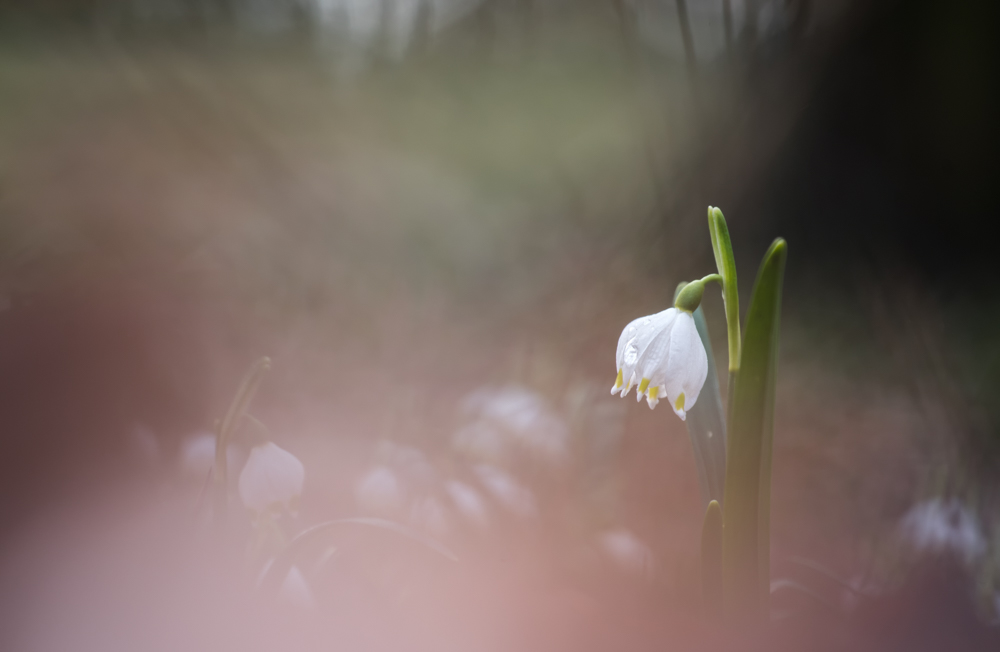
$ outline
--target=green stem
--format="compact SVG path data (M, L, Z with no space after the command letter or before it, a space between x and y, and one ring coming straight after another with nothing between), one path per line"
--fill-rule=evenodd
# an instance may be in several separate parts
M739 310L739 303L736 268L728 228L721 210L716 207L708 207L708 217L712 246L719 274L723 280L723 295L726 313L729 354L729 369L731 378L740 369L741 341ZM728 389L731 395L732 386Z

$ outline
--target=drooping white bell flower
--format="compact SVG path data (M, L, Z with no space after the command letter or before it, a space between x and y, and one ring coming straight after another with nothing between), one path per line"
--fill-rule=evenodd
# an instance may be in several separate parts
M304 482L304 467L300 460L291 453L270 442L253 447L239 478L239 493L245 505L260 514L272 509L293 508L301 494Z
M686 412L695 404L706 379L708 367L707 355L691 313L677 308L670 308L659 313L634 320L625 327L619 339L616 357L618 373L611 394L620 393L623 398L637 382L637 401L645 395L651 409L655 407L662 395L667 396L675 413L684 421Z

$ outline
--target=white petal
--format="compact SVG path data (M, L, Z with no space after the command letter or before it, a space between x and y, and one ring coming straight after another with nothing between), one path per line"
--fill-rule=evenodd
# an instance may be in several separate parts
M623 398L627 395L631 388L635 383L635 373L634 371L629 374L627 382L623 386L621 392L621 397Z
M649 386L658 386L663 384L667 373L673 333L680 315L687 314L675 309L669 309L670 314L661 323L660 328L643 351L638 367L642 378L650 380Z
M691 314L684 312L676 320L671 336L670 341L665 383L667 395L675 412L682 420L686 418L686 413L696 402L707 376L707 355Z
M656 314L634 320L624 329L620 337L616 357L617 370L623 371L623 379L631 377L635 372L651 342L671 324L678 311L673 308L669 308ZM628 390L626 384L625 394Z

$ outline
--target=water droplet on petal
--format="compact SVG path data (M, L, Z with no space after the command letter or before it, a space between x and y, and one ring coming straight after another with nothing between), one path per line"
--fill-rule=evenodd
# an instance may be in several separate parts
M624 353L624 362L628 365L633 365L637 362L638 354L637 348L633 342L629 342Z

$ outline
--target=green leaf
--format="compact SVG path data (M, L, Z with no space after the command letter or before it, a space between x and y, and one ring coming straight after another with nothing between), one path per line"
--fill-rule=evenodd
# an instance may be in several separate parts
M708 374L704 385L696 403L687 413L686 426L692 446L703 504L703 508L707 508L710 501L714 500L722 502L724 493L726 454L726 430L723 406L712 346L702 308L698 307L693 314L697 330L706 350L708 361ZM685 285L681 283L675 293L675 299Z
M782 287L787 248L785 241L779 238L771 245L759 269L747 315L741 362L733 390L728 442L723 541L723 566L726 616L732 621L760 620L767 612L769 565L770 478L775 384Z
M703 602L707 615L710 619L721 620L723 613L723 580L722 567L723 533L723 518L722 511L718 502L714 500L709 503L706 511L701 536L701 554L702 588Z

